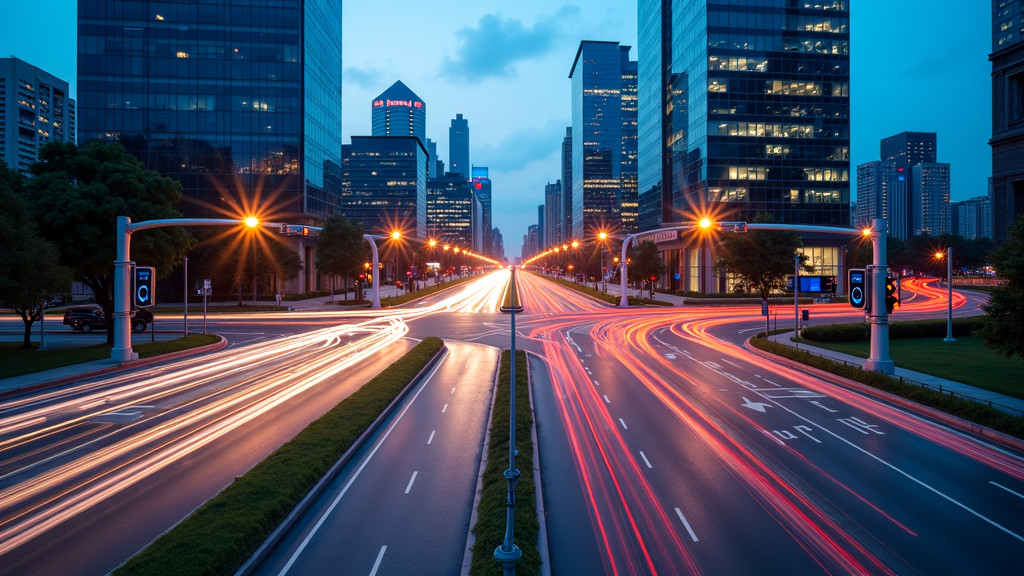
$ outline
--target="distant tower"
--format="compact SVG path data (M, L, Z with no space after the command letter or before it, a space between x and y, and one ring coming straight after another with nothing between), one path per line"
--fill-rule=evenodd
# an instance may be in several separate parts
M489 177L489 172L487 167L471 167L471 174L474 193L480 202L483 214L482 213L481 224L484 231L482 251L485 256L494 257L492 241L492 235L486 232L492 229L492 194L491 181Z
M572 228L572 195L573 191L572 174L572 126L566 127L566 134L562 142L562 162L561 167L562 171L561 188L562 201L561 214L561 237L565 240L570 240L576 238L575 232Z
M393 85L372 101L372 136L417 136L425 149L427 144L425 133L426 119L426 107L424 102L401 81L396 81Z
M449 129L449 152L450 172L455 173L460 173L468 180L470 176L469 133L468 120L464 119L462 114L457 114L455 118L451 120L451 125Z
M76 142L75 101L69 98L68 82L54 76L15 57L0 58L0 159L4 160L11 169L27 175L29 166L37 161L39 148L49 142Z

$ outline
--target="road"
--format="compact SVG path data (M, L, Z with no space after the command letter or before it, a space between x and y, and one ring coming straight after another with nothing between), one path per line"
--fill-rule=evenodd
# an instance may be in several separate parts
M1024 548L1024 462L1017 456L816 378L769 363L709 333L708 329L733 320L727 311L702 309L647 311L609 309L525 273L520 286L526 308L541 317L524 314L520 326L533 341L548 381L534 387L553 573L625 573L792 574L825 573L1006 573ZM561 497L570 496L563 515ZM585 509L589 530L579 513Z

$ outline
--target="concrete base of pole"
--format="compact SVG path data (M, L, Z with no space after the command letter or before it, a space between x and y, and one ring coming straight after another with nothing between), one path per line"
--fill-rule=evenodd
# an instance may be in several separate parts
M894 363L890 360L876 360L869 358L864 362L863 369L865 370L877 372L885 374L894 374Z
M126 348L112 348L111 355L111 360L120 363L126 362L138 359L138 354L134 352L131 347Z
M497 561L502 564L503 572L504 576L514 576L516 572L516 565L518 561L522 556L522 552L518 546L513 545L511 550L505 550L503 546L498 546L494 552L494 556Z

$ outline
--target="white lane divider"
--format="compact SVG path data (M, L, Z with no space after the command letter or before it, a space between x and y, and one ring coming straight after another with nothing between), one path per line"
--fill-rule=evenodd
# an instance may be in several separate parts
M418 471L414 471L405 490L404 494L409 494L412 486L415 480L418 473Z
M435 435L436 431L437 430L433 430L430 435L428 439L427 444L430 445Z
M628 428L626 424L622 418L619 418L619 420L623 428L623 429L628 430Z
M379 552L371 571L369 576L375 576L378 570L387 547L388 546L384 545Z
M698 542L699 540L681 511L677 506L675 511L689 534L693 542Z
M642 450L639 453L647 467L650 469L654 468Z

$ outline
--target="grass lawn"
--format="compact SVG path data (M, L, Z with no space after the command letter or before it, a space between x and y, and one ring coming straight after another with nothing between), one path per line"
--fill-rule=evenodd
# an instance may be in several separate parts
M984 347L982 339L973 337L958 337L956 342L948 343L939 338L911 338L890 340L890 357L898 367L945 378L1015 397L1024 399L1024 363L1019 357L1007 358ZM823 342L802 340L803 343L865 358L869 357L869 342Z
M9 378L80 363L110 358L111 346L107 344L59 349L37 350L38 344L34 343L31 349L20 348L22 342L0 342L0 379ZM219 337L212 334L195 334L185 338L180 338L173 340L133 344L133 349L141 358L145 358L182 350L203 346L219 341Z

